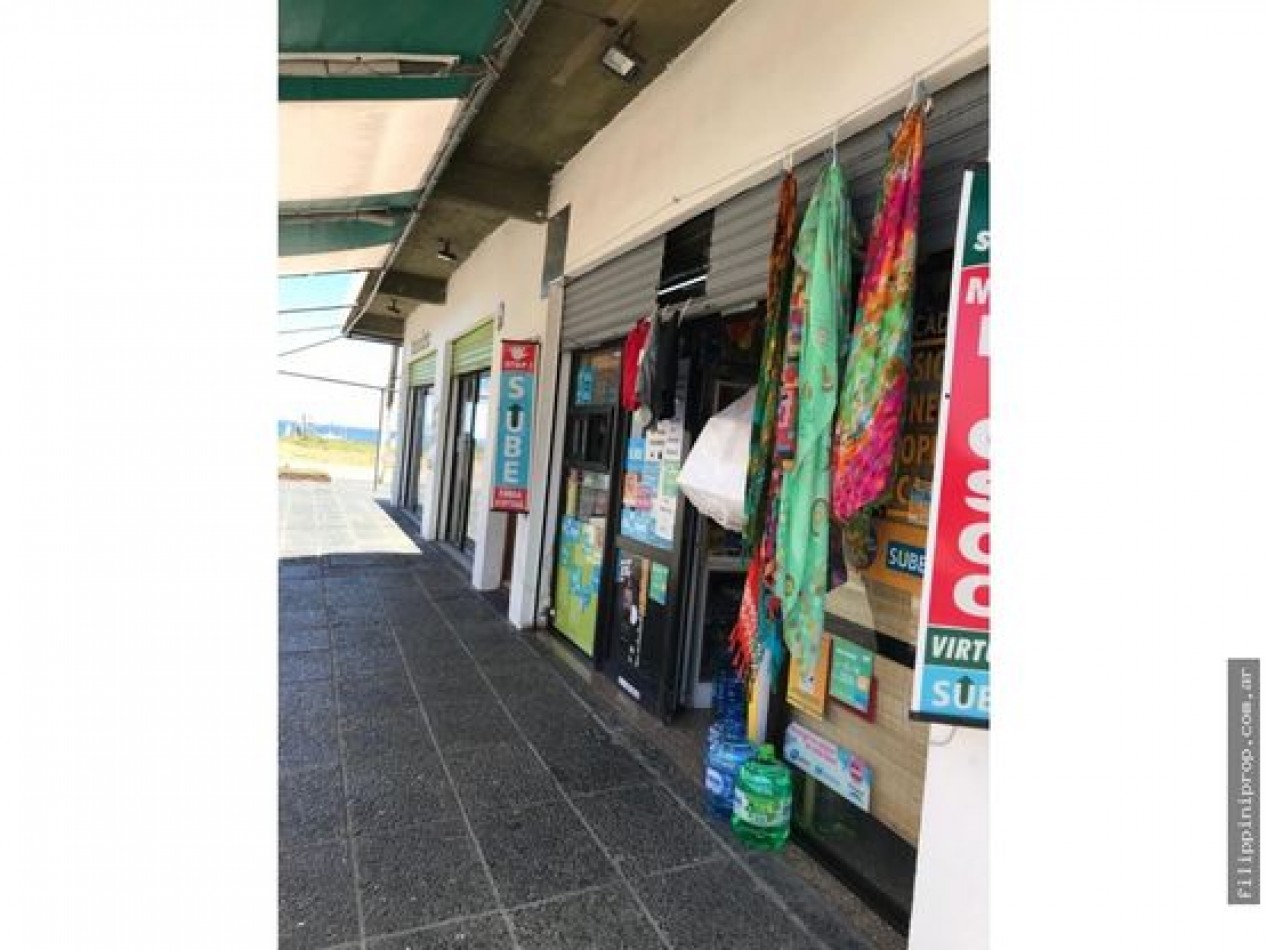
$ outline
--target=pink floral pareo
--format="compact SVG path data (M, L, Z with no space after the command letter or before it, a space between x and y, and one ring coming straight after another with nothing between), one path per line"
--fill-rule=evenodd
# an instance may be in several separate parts
M907 389L914 277L922 174L925 110L917 107L907 111L892 145L877 210L872 226L838 408L832 456L832 515L844 522L860 514L870 505L882 503L889 487Z

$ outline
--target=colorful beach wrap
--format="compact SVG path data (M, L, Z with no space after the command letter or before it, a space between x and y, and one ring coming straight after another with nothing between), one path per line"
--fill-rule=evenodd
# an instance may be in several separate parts
M770 506L777 506L779 469L771 471L779 395L779 375L783 361L793 242L796 234L797 179L790 171L781 182L769 263L766 316L756 399L754 407L745 498L744 546L751 556L740 611L729 642L736 667L746 674L765 651L771 654L772 668L776 673L782 662L783 647L776 602L772 602L774 533Z
M888 491L907 388L926 110L920 105L908 109L893 141L872 226L837 413L832 466L832 515L847 524L846 538L865 535L862 523L869 521L869 507L882 503Z
M803 290L803 345L800 355L795 459L784 472L778 511L778 535L776 565L784 638L792 654L806 670L815 668L823 631L829 539L830 455L833 416L837 407L840 342L847 306L850 264L847 245L849 206L843 173L834 159L821 174L799 230L794 253L795 267L791 313L796 312L798 288Z

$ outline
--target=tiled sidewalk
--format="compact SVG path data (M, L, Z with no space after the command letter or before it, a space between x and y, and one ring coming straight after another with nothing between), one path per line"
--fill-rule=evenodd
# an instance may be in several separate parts
M901 946L892 932L847 920L792 870L789 856L746 854L724 826L703 816L694 783L628 728L542 646L541 635L518 633L466 584L443 553L413 548L414 554L348 554L285 559L280 566L280 945L284 948L441 948L565 950L572 948L852 948Z

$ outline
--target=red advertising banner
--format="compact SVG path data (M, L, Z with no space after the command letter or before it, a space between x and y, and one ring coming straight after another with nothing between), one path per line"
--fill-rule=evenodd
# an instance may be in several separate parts
M990 540L989 307L990 294L988 170L976 168L966 173L948 332L941 415L912 708L914 717L921 719L987 727L989 719Z

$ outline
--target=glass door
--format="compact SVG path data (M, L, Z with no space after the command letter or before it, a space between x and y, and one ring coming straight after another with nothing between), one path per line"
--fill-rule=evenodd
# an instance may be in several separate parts
M610 503L616 417L620 379L620 349L610 348L575 355L564 441L563 492L557 538L552 603L552 626L587 656L594 657Z
M454 410L455 429L453 443L452 471L445 539L467 553L473 552L485 510L487 451L488 406L490 387L490 373L487 369L457 377L454 384Z
M431 493L434 464L435 430L435 405L433 386L413 387L411 447L411 461L408 474L406 507L421 523L425 515L426 506Z

